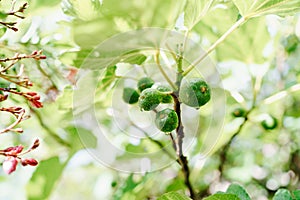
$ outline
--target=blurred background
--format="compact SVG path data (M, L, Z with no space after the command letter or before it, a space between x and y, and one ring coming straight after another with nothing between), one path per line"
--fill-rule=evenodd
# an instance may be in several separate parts
M24 60L25 72L34 84L34 90L41 94L44 108L38 109L30 108L24 100L16 97L0 107L16 103L27 108L31 118L21 123L25 133L20 135L9 133L1 135L0 145L4 147L22 144L30 145L34 138L40 138L41 146L29 155L39 160L40 164L36 167L18 167L15 173L8 176L0 169L0 199L30 199L34 200L49 199L53 200L64 199L154 199L168 191L185 191L184 179L178 164L174 162L160 170L135 174L123 172L101 163L94 155L100 144L95 131L99 124L91 124L88 119L79 124L74 123L73 102L73 91L77 88L76 77L85 59L100 43L116 34L145 27L158 27L177 31L184 35L189 27L191 8L187 6L185 1L155 1L151 0L140 1L134 0L129 2L112 0L102 2L95 0L59 0L47 1L29 0L24 20L18 19L18 33L0 26L0 34L1 57L12 57L16 52L27 53L41 49L48 59L41 61ZM194 141L185 153L189 159L189 165L191 169L191 181L196 191L202 196L225 190L230 183L237 182L244 186L253 199L262 200L270 199L279 188L298 189L300 172L300 82L300 13L285 17L269 15L252 19L234 32L210 54L209 63L218 70L222 83L219 88L225 91L220 110L225 112L220 121L224 126L214 136L218 142L213 149L203 150L207 138L211 137L212 115L219 110L209 104L200 111L186 109L187 117L194 113L192 122L186 121L186 126L192 128L197 127L196 135L187 135L186 141ZM154 141L146 137L129 140L126 135L116 128L111 112L118 107L112 107L112 98L118 98L118 85L127 84L135 84L123 80L114 84L114 79L103 69L102 76L113 82L106 88L96 89L93 112L112 143L124 150L124 154L112 157L117 162L127 162L126 152L147 153L159 151L161 147L155 141L159 141L163 147L171 142L164 134L154 134ZM239 11L231 1L216 1L214 5L189 32L189 37L205 50L225 32L239 18ZM153 62L153 54L142 52L145 59L140 63L132 63L118 64L123 70L116 73L128 75L134 69L137 77L143 77L143 71L140 66L145 68L148 74L156 74L155 68L146 64ZM133 127L132 122L126 118L129 108L122 110L124 104L116 102L119 107L120 117L124 115L123 128L134 134L145 134L140 130ZM243 117L235 117L233 111L238 108L251 111L246 121ZM277 121L277 126L273 129L266 128L260 124L264 119ZM11 1L0 1L2 11L10 9ZM1 124L7 124L13 119L1 114ZM222 156L222 149L230 140L230 146L226 153L226 160ZM26 1L17 1L18 6ZM238 135L231 140L238 130ZM171 155L175 155L170 147Z

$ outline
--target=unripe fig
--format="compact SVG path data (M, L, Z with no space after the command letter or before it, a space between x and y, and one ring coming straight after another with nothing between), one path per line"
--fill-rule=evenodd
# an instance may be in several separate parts
M134 89L129 87L125 87L123 90L123 97L122 95L124 102L125 102L129 104L133 104L137 102L138 102L139 96L138 92Z
M169 108L167 108L161 111L157 112L156 116L155 123L158 129L162 131L163 132L170 132L174 130L178 127L178 118L177 113L173 110Z
M238 108L234 109L234 111L232 113L233 116L236 117L244 117L246 114L246 110L243 108Z
M161 103L172 103L173 101L173 99L171 95L169 94L173 91L167 86L161 85L156 88L156 89L162 93L163 94L165 95L162 98Z
M151 78L147 77L143 77L145 78L141 78L138 82L137 85L140 92L141 92L146 89L149 88L151 88L154 83L154 82Z
M148 88L144 90L143 90L140 96L138 101L140 106L141 110L148 111L155 109L160 103L162 99L162 94L157 90L152 88Z
M206 104L210 99L210 89L209 87L205 81L199 78L193 78L182 83L180 88L179 95L180 101L189 106L193 107L198 108Z
M266 130L271 130L275 129L278 125L278 122L276 118L271 115L269 115L265 117L266 118L262 120L261 123L262 127Z

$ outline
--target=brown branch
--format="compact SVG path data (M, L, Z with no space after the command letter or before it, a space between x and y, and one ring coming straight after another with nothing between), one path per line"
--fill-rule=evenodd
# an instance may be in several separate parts
M184 129L181 118L181 108L180 104L181 104L178 99L178 93L176 92L175 94L175 92L171 94L173 98L174 102L174 109L177 114L178 118L178 128L177 126L176 131L177 137L175 142L176 144L176 151L178 158L177 160L180 165L181 165L182 171L184 175L184 181L189 191L190 195L191 198L194 199L196 198L194 190L192 186L189 178L190 176L190 169L189 169L187 157L183 155L183 143L184 133L183 129Z

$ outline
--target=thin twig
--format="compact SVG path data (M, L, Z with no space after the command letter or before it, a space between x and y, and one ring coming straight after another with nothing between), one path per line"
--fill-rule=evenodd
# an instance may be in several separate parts
M17 118L13 123L4 129L0 130L0 134L2 134L10 131L19 132L21 131L16 130L18 131L13 131L16 129L12 129L16 126L24 119L25 119L24 117L25 113L25 109L23 109L18 113ZM8 111L5 109L0 109L0 111Z

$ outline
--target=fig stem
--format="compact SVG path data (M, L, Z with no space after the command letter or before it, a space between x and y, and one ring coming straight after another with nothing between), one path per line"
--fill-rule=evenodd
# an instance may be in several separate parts
M189 178L190 176L190 170L188 165L188 161L186 156L184 156L183 151L183 147L184 129L181 118L181 104L178 98L179 93L177 92L175 92L171 94L173 98L174 102L174 109L177 114L178 118L178 126L176 129L177 139L176 137L174 148L178 157L177 160L179 164L180 164L182 169L181 169L184 175L184 181L189 191L191 199L195 199L195 193Z

